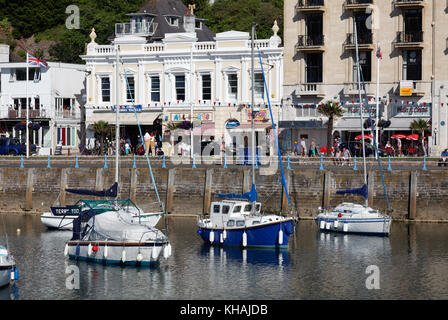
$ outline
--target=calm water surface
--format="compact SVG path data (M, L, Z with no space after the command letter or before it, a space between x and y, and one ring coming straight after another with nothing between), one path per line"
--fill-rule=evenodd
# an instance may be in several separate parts
M0 243L5 244L4 229L7 231L10 249L15 258L20 274L20 279L14 286L0 289L0 299L65 299L69 300L90 299L164 299L237 300L354 299L448 299L448 224L418 224L392 223L390 238L349 235L321 234L313 221L299 221L295 236L291 238L288 250L282 251L211 247L203 244L196 232L195 219L187 218L171 218L169 237L172 244L172 256L167 260L162 259L159 267L149 268L120 267L68 260L63 255L65 243L72 236L70 231L48 231L42 225L38 216L4 216L5 227L0 223ZM66 268L70 265L77 265L80 270L80 290L70 290L66 288ZM377 265L380 271L380 290L370 290L366 289L366 268L371 265Z

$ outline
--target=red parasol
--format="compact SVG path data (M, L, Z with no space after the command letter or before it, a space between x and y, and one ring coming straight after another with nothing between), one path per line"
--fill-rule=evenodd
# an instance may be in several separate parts
M407 136L403 134L396 134L392 136L391 137L391 138L396 139L405 139Z
M417 141L419 138L418 134L413 134L406 136L407 141L408 140L412 140Z
M364 139L373 139L373 136L371 135L364 135ZM362 136L360 135L359 135L355 137L355 140L360 140Z

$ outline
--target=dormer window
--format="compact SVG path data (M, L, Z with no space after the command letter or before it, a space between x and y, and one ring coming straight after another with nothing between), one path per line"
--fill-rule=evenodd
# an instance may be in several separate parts
M196 20L195 23L195 28L198 29L202 29L202 22L200 20Z
M170 26L174 26L178 27L179 25L179 18L177 17L172 16L168 16L164 18L166 18L166 20Z

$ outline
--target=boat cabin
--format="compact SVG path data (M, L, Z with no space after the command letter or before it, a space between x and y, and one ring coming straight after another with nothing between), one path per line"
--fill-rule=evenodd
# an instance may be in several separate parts
M235 220L235 227L237 223L244 225L244 217L250 215L252 210L252 203L247 201L238 201L225 200L221 201L213 202L212 201L210 211L210 219L213 225L228 224L229 220ZM261 210L261 203L256 202L255 205L256 206L255 211L256 214L260 214ZM241 221L238 220L239 217Z

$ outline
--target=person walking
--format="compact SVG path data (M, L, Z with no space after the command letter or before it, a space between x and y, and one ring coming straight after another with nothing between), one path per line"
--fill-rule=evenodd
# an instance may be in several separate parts
M294 151L293 151L296 156L299 154L298 147L298 143L296 140L294 143Z
M302 157L305 157L307 153L307 151L305 139L303 136L301 139L301 146L302 150L301 153Z
M402 144L401 139L397 138L397 152L399 157L401 156L402 152Z
M309 154L310 157L314 157L316 156L318 152L317 153L317 148L314 137L311 142Z

